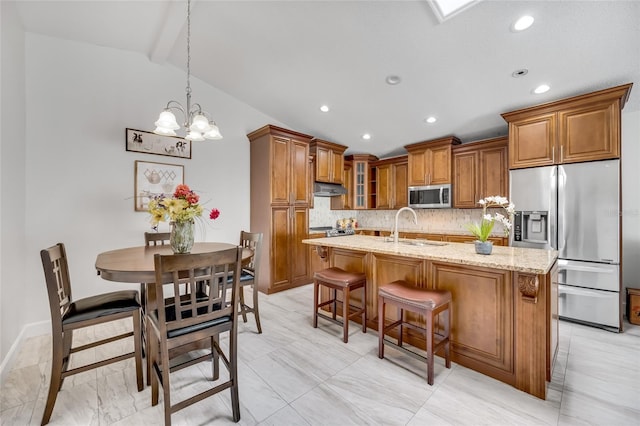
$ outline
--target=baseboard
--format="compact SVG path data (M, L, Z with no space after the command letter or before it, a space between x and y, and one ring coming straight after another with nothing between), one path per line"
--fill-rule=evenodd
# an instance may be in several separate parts
M20 351L23 341L27 338L51 333L51 321L49 320L26 324L19 333L4 359L0 365L0 383L3 383L6 377L11 370Z

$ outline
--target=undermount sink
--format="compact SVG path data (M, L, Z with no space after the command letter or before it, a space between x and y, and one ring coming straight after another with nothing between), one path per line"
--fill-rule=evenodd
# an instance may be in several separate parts
M448 244L447 242L435 241L430 240L414 239L402 239L397 242L400 244L418 246L443 246ZM384 240L386 242L393 242L393 237L385 237Z
M424 240L406 240L404 241L399 241L399 243L408 245L421 246L443 246L449 244L445 242L436 241Z

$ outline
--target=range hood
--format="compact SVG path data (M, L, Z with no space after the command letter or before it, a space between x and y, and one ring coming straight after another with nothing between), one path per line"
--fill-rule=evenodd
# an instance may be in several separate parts
M346 188L338 184L334 184L315 181L313 188L313 195L316 196L328 197L337 196L343 195L347 193Z

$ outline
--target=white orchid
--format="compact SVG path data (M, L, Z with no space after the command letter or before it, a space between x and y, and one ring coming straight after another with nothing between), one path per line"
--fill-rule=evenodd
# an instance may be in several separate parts
M482 220L480 224L468 224L467 229L480 241L486 242L493 228L495 221L501 222L504 230L505 236L508 236L512 226L512 218L515 211L515 205L509 202L506 197L498 196L490 196L478 201L478 204L483 208ZM496 214L487 213L487 208L499 208L501 207L506 211L506 215L499 212L494 213Z

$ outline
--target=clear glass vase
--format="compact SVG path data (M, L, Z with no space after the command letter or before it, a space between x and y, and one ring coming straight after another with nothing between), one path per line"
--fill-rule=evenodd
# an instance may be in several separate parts
M193 220L188 221L184 221L172 222L171 225L170 244L172 249L175 254L183 254L190 253L194 243L194 231L195 225Z

